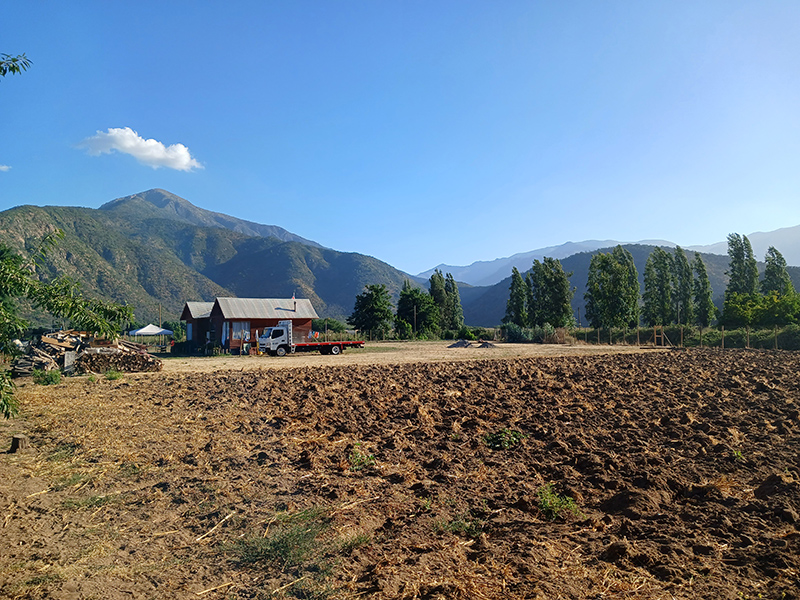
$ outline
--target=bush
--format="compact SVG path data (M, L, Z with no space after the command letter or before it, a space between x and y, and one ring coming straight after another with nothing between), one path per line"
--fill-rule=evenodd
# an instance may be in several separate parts
M503 326L503 331L507 341L513 343L557 343L556 331L551 325L547 324L541 327L526 328L520 327L515 324L511 323Z
M51 370L47 371L38 369L34 369L32 375L34 383L41 385L55 385L61 382L61 372L58 370Z

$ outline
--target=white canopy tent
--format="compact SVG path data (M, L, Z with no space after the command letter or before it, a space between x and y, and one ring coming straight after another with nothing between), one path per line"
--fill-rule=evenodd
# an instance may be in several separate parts
M148 324L148 325L139 329L129 331L127 335L134 336L147 336L168 335L172 335L173 331L156 326L152 324Z

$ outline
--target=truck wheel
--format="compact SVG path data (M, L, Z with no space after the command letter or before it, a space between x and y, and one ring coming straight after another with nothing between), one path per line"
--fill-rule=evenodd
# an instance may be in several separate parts
M332 346L330 349L330 353L333 355L339 355L341 351L341 347L339 346Z
M287 353L286 347L284 346L280 346L275 352L278 357L284 357Z

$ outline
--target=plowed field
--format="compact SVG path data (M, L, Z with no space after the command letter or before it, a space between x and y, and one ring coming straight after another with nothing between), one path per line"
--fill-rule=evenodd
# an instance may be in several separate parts
M34 449L0 456L0 598L343 598L572 598L800 599L800 353L700 350L607 355L341 365L330 359L308 366L195 373L172 367L156 375L130 375L120 380L74 378L51 388L22 384L23 417L0 425L0 442L6 445L17 431L28 434Z

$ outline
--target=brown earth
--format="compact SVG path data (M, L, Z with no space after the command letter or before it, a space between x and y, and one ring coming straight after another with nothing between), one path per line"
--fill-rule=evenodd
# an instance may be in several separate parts
M2 598L578 598L800 598L800 353L749 351L683 351L567 356L457 360L465 350L455 348L452 360L380 365L380 352L370 364L343 364L338 357L276 359L261 363L282 368L189 372L191 366L167 360L164 373L128 376L120 380L73 378L51 388L22 383L23 417L0 424L0 442L9 444L13 433L27 433L34 449L0 456L0 592Z

